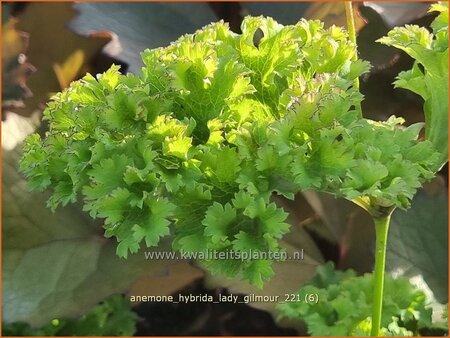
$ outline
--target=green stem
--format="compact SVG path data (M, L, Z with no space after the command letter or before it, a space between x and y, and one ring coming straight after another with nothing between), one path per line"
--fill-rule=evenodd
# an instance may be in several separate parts
M354 56L352 58L353 61L356 61L358 58L357 51L357 47L356 32L354 16L352 2L350 1L345 1L345 8L347 23L347 28L349 36L350 41L354 44L356 49L355 52ZM357 77L354 81L354 86L358 91L359 89L359 78ZM360 116L362 113L361 106L359 105L358 109Z
M381 321L383 297L383 293L385 269L385 262L387 246L387 238L389 227L391 212L380 217L374 218L376 237L375 267L374 272L374 287L373 304L372 321L371 336L379 336L380 334Z
M355 46L357 46L356 36L356 32L354 16L352 2L350 1L345 1L345 7L347 24L347 28L349 36L350 41L354 43ZM358 57L356 52L351 60L356 61Z

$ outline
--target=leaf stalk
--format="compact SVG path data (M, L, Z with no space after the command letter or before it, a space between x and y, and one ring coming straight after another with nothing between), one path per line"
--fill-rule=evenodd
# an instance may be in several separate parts
M387 240L390 221L392 210L388 213L380 217L374 217L376 236L375 268L374 271L374 285L373 304L372 321L371 336L380 336L381 318L382 314L383 294L385 271L385 265L387 246Z
M350 41L354 44L355 48L355 53L352 59L355 62L358 58L357 44L356 35L356 29L355 24L354 13L352 3L351 1L345 1L345 8L347 24L347 28L349 36ZM359 78L357 77L354 81L354 88L358 90L359 90ZM360 115L362 116L362 112L360 104L358 108L358 110Z

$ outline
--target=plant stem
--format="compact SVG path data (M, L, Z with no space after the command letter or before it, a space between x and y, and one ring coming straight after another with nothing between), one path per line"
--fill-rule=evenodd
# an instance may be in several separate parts
M387 238L389 227L391 212L387 213L389 214L374 218L376 237L375 269L374 270L374 285L373 304L372 321L371 336L380 336L380 331L382 310L385 267L385 262L387 246Z
M350 41L356 46L357 46L356 36L356 32L354 16L352 2L350 1L345 1L345 7L347 24L347 28L349 36ZM358 58L357 53L356 52L352 59L355 62Z
M354 16L352 2L350 1L345 1L345 8L347 23L347 28L349 36L350 41L355 45L355 53L351 60L356 61L358 58L357 51L357 47L356 32ZM358 91L359 89L359 78L357 77L354 81L354 86ZM362 112L361 107L359 104L358 110L360 115L362 115Z

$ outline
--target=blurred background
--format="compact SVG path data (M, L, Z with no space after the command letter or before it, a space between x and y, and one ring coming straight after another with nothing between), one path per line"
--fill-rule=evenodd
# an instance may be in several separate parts
M273 303L239 304L190 303L186 304L154 303L129 304L129 295L212 294L245 294L282 295L296 290L312 277L316 266L332 260L339 269L352 268L361 274L373 269L374 230L370 218L349 202L314 192L300 193L294 201L284 202L283 207L291 213L292 232L283 239L285 246L294 250L304 249L308 262L276 263L276 277L261 291L254 290L248 284L209 276L192 262L146 261L136 254L125 262L115 256L115 243L103 237L100 221L95 222L76 204L52 212L46 208L47 193L30 193L17 169L23 139L34 130L45 134L46 124L41 122L42 111L51 96L88 72L94 74L105 71L113 64L119 64L123 73L140 71L142 64L140 54L144 49L165 46L183 34L190 33L214 21L225 20L236 34L245 15L269 15L282 24L294 24L301 18L323 20L326 26L337 25L346 26L344 4L335 2L297 3L246 2L146 3L98 3L2 2L2 191L3 335L306 335L302 323L278 322ZM388 252L388 270L394 274L406 276L430 296L438 316L448 299L448 173L447 165L437 177L420 191L408 213L399 211L394 214ZM423 121L422 99L409 91L393 89L392 83L399 72L412 67L412 60L400 51L374 42L393 27L410 23L428 26L434 17L427 12L430 3L414 2L389 3L359 2L354 4L360 58L370 61L374 68L361 81L361 90L365 97L362 108L366 119L383 120L394 114L405 117L407 124Z

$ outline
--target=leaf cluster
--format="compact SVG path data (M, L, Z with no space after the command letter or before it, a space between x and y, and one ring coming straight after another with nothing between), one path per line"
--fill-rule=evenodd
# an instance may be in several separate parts
M394 117L385 122L375 122L361 118L358 108L363 97L353 86L353 80L369 70L368 62L351 60L357 51L344 30L335 26L324 30L322 22L302 20L295 25L283 26L270 18L248 17L242 23L242 34L234 34L223 21L209 25L193 34L183 36L170 46L142 52L144 66L140 74L121 75L116 66L96 78L87 75L53 98L44 113L50 128L43 140L37 133L26 140L20 168L34 189L50 188L53 193L47 204L52 208L82 199L85 209L92 217L104 219L105 236L118 239L117 254L123 257L138 251L142 244L154 247L164 235L175 234L174 248L186 251L214 250L219 251L280 251L278 241L288 230L287 213L271 201L274 193L290 198L303 189L321 190L356 201L375 214L380 208L407 207L418 186L433 176L438 155L430 141L418 141L419 125L402 128L402 120ZM203 263L212 271L233 277L238 274L259 287L273 274L270 260L210 260Z
M430 12L439 12L437 16L431 25L432 33L423 27L419 27L415 25L408 25L404 27L398 27L389 32L388 36L381 38L378 42L401 49L412 57L415 61L411 70L401 72L395 83L396 87L407 89L423 97L426 124L425 129L426 137L440 153L437 169L447 162L448 158L448 59L448 2L440 2L430 6Z
M358 277L353 270L341 271L334 270L333 264L330 262L319 267L314 278L300 289L297 293L302 301L296 302L290 302L279 304L280 316L295 319L302 319L307 323L308 333L314 336L347 336L351 335L362 336L370 336L374 281L373 274L366 274ZM406 336L417 335L420 329L431 326L431 309L426 307L426 298L423 292L413 287L405 277L394 279L388 275L385 280L385 287L381 325L383 335L392 336ZM318 303L303 301L308 293L318 295Z

